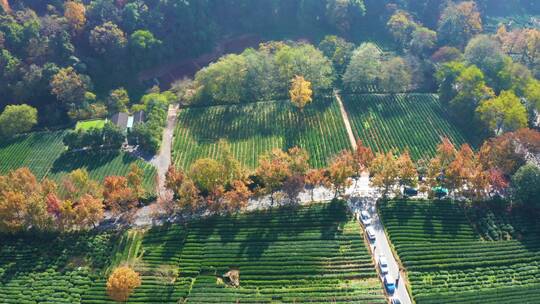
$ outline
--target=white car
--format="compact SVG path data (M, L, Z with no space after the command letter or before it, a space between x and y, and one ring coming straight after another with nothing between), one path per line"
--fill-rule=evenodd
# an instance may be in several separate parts
M390 295L393 295L395 291L396 288L395 281L391 275L388 274L384 276L384 285L387 291Z
M372 220L368 212L364 210L365 211L361 211L360 218L363 224L366 226L371 224Z
M382 274L385 275L389 272L388 266L388 262L387 258L383 255L380 255L379 258L379 267Z
M376 237L375 235L375 231L373 227L370 226L366 228L366 232L369 240L374 241L375 241Z
M401 304L401 300L400 302L399 298L396 297L391 299L391 304Z

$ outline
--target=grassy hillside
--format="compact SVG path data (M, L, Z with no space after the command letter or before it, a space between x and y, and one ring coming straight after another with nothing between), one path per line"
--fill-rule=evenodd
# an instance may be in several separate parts
M466 215L460 207L452 203L440 201L431 202L427 201L393 201L382 205L380 210L383 222L391 241L408 273L414 298L417 304L437 303L537 303L540 293L539 289L540 267L540 226L533 217L519 215L505 216L508 221L490 221L489 229L499 230L497 222L511 225L516 237L508 240L488 241L481 238L483 228L474 229L469 223L470 214ZM473 222L478 223L485 221L478 218Z
M307 106L302 114L287 101L263 102L243 105L221 106L216 106L201 108L189 108L181 110L177 127L175 131L175 139L173 149L173 159L180 167L188 168L196 159L205 157L219 158L221 153L218 144L219 139L226 139L229 143L234 154L245 166L252 168L256 166L260 155L274 148L288 149L294 146L299 146L306 149L310 155L310 165L317 167L326 166L328 158L342 150L351 148L338 106L333 99L328 98L315 101L312 105Z
M217 217L193 222L183 226L175 225L152 229L148 231L130 230L119 239L111 235L85 236L74 236L61 239L17 238L0 239L0 298L7 303L32 303L43 301L58 303L104 303L109 301L105 291L106 273L116 265L128 262L142 275L142 286L135 291L129 302L136 303L289 303L297 302L342 303L385 303L381 283L377 278L371 258L364 244L358 223L353 221L343 202L337 202L298 208L285 208L226 217ZM223 275L231 269L239 270L239 287L232 287Z
M382 94L356 94L354 95L343 95L342 98L349 116L355 136L375 151L387 151L393 149L400 151L408 148L413 158L418 159L426 157L432 157L442 137L446 136L456 145L460 145L466 141L464 136L459 129L452 124L445 109L440 103L436 95L428 94L398 94L394 95Z
M127 173L131 163L136 162L144 171L144 184L146 189L153 190L155 182L155 170L153 166L125 153L100 151L92 153L86 152L66 152L66 148L63 144L62 140L66 131L55 131L51 132L38 132L20 136L8 142L0 143L0 174L4 174L11 170L23 167L29 167L38 178L49 177L60 182L62 176L78 168L86 168L93 179L102 181L105 176L112 175L123 175Z

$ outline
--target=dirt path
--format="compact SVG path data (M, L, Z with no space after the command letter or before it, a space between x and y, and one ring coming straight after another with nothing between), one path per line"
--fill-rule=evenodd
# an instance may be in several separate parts
M165 188L165 175L169 167L172 162L171 158L172 148L172 144L177 117L179 109L178 105L170 105L168 111L167 122L167 126L165 127L163 132L161 148L159 154L154 157L150 162L156 167L158 175L158 182L157 189L156 193L158 193L159 197L164 198L168 196L167 190Z
M352 129L349 118L342 101L338 90L334 90L334 94L339 105L341 113L345 126L347 133L348 133L349 139L354 150L358 149L357 148L357 145Z

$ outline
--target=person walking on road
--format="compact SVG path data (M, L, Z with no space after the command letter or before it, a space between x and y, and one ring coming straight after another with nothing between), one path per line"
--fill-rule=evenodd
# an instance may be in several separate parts
M396 280L396 288L398 288L399 284L400 274L399 270L398 273Z

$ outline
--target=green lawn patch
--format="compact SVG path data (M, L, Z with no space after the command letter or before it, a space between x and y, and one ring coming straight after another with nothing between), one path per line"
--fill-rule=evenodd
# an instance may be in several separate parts
M104 119L94 119L96 120L79 121L76 125L75 130L82 130L84 131L95 128L95 129L99 129L103 128L106 122L106 120Z

